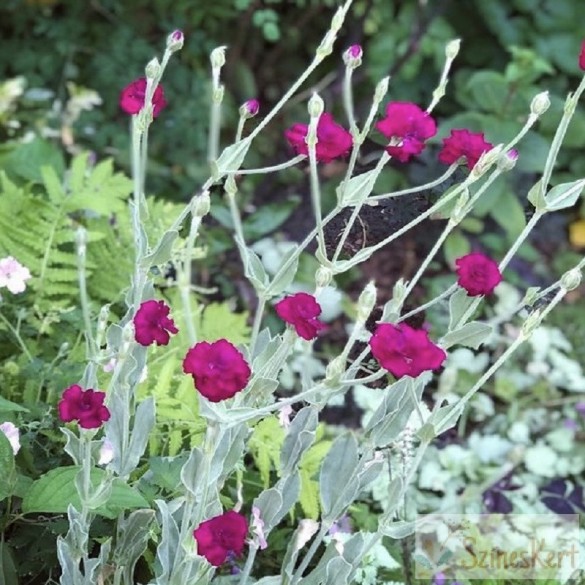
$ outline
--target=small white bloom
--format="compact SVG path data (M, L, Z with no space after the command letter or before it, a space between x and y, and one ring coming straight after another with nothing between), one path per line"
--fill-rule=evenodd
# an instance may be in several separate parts
M107 363L103 365L103 371L107 373L109 373L113 371L115 367L117 362L116 358L112 357Z
M11 256L0 259L0 288L6 287L14 294L23 293L26 287L25 281L31 278L31 274L28 269Z
M99 452L99 456L98 465L106 465L110 463L113 459L114 453L113 445L110 440L105 438Z
M9 422L5 422L0 425L0 431L4 433L10 444L13 450L14 455L16 455L20 448L20 443L19 430L13 423Z
M296 533L296 540L294 544L294 550L297 551L301 550L313 536L319 528L319 523L311 519L302 519L299 523Z
M287 405L280 409L278 416L279 424L286 430L290 425L290 416L293 411L292 405Z
M267 548L267 543L265 538L264 529L264 521L260 517L260 509L254 505L252 508L252 520L251 524L252 530L255 536L254 539L259 549L263 550Z

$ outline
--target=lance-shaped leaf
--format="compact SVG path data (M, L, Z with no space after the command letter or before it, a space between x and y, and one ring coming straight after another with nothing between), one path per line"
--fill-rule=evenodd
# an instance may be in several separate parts
M554 187L545 195L546 204L546 211L550 212L572 207L577 201L585 185L585 179L575 181L561 184Z
M493 333L493 327L488 324L475 321L466 324L459 328L446 334L441 340L441 345L444 350L454 345L461 345L475 349L478 349L481 344Z

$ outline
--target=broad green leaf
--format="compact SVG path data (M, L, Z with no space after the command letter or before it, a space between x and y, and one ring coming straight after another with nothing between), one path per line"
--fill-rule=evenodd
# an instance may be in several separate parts
M18 404L4 398L0 395L0 412L29 412L28 409Z
M16 480L15 464L13 450L8 438L0 430L0 501L11 495L14 491Z
M493 327L488 324L475 321L466 324L459 328L446 334L441 341L441 345L445 350L454 345L460 345L477 349L490 336L493 331Z
M14 560L14 554L8 544L2 539L0 542L0 583L3 585L18 585L19 581L17 569Z
M235 345L246 343L248 341L250 333L250 328L247 323L248 316L247 313L237 313L233 312L228 303L211 303L206 306L201 315L196 326L198 337L202 340L210 342L223 338L227 339Z
M522 230L525 226L526 222L524 210L518 198L511 192L506 191L498 198L497 202L491 209L490 214L495 221L504 229L510 238L516 237Z
M447 238L443 247L443 251L446 259L449 265L453 266L456 259L469 253L471 249L470 241L460 229L455 229Z
M500 112L506 103L509 91L508 83L502 74L494 71L486 70L482 70L473 74L467 82L467 88L479 109L495 113Z
M265 488L270 485L270 472L274 469L278 468L281 450L285 437L285 433L276 416L269 416L260 421L256 426L249 440L248 448L258 468Z
M290 216L300 203L301 199L295 196L282 201L263 204L257 211L245 218L243 222L243 230L246 241L254 241L259 239L263 236L272 232L282 225Z
M66 513L68 506L73 505L76 509L80 509L81 504L75 485L75 479L81 468L77 466L67 466L52 470L42 476L32 484L22 503L23 513ZM107 503L97 509L96 513L114 520L121 511L138 508L148 508L149 504L138 490L131 487L120 479L114 479L111 493ZM94 489L106 478L106 471L94 467L91 471L91 481Z
M60 150L56 146L51 143L41 139L36 138L30 142L26 142L22 143L7 156L2 161L2 166L9 175L16 175L20 178L38 183L42 182L42 168L48 166L53 168L58 176L62 175L65 169L64 160Z

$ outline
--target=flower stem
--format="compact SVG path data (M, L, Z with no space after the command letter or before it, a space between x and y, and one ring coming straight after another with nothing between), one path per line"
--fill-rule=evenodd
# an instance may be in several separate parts
M266 174L276 172L294 166L307 158L306 155L299 155L283 163L276 165L272 166L253 169L246 169L238 170L237 175L247 175Z
M32 362L34 358L27 347L22 337L17 329L13 327L13 326L4 315L0 312L0 319L8 328L15 338L19 346L30 362Z

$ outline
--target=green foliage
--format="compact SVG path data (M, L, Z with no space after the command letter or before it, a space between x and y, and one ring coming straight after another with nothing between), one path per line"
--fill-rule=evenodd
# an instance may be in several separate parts
M82 468L74 466L55 468L33 483L22 502L23 513L66 513L70 504L80 510L80 502L75 479ZM116 518L121 511L137 508L148 507L148 503L138 491L119 479L114 479L111 493L106 503L96 509L96 513L111 519ZM106 471L94 467L91 471L91 482L95 489L106 476Z
M255 427L248 443L248 448L260 473L261 479L265 488L270 487L270 472L279 468L280 454L284 440L285 432L283 428L280 424L277 417L269 416L260 421Z

